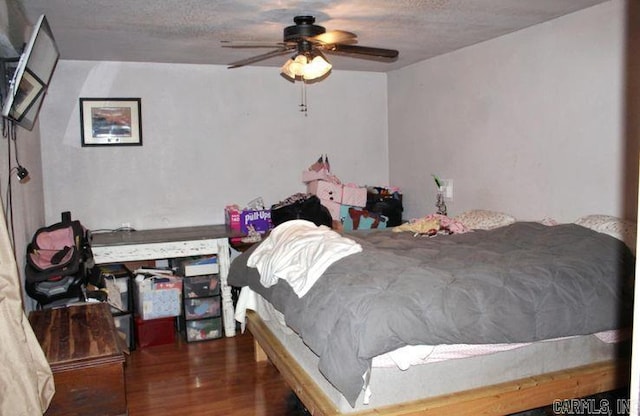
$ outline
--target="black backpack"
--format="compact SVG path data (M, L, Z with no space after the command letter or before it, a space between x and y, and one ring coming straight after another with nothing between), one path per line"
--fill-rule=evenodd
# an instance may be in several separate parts
M377 187L371 189L375 192L367 192L367 198L366 209L371 212L378 213L387 217L387 227L393 227L398 226L402 224L403 206L402 194L398 192L389 192L382 188Z
M25 288L29 296L37 300L41 305L49 303L57 299L76 297L81 294L81 286L87 275L88 268L93 266L91 251L88 242L88 236L87 231L78 220L71 220L71 212L62 212L61 222L38 229L26 249L25 282Z
M332 217L328 209L322 205L319 198L315 194L301 193L297 193L280 202L271 206L271 220L274 227L287 221L297 219L302 219L310 221L318 226L323 225L332 228Z

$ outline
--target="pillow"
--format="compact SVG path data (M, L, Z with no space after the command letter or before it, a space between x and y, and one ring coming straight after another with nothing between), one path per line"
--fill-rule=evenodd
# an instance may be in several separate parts
M541 224L548 226L554 226L560 224L556 220L550 217L544 217L543 219L538 221Z
M629 248L635 252L637 230L636 223L618 218L613 216L597 214L599 215L590 215L584 216L576 220L575 223L598 232L607 234L624 242Z
M508 225L517 222L515 218L506 214L498 212L486 210L471 210L458 215L454 219L464 224L467 228L476 229L488 230Z

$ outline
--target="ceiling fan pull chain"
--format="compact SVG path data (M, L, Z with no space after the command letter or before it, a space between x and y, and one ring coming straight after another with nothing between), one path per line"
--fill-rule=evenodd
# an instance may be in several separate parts
M301 88L301 98L300 111L304 113L306 118L308 109L307 105L306 84L306 83L303 77L302 79Z

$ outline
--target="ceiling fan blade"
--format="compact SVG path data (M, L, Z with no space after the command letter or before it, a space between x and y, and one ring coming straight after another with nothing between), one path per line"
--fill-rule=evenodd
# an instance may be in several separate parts
M243 66L263 60L273 57L285 54L285 53L289 53L296 48L284 47L279 49L272 51L259 55L248 58L233 62L228 65L228 68L235 68Z
M357 36L353 33L345 31L339 30L332 30L309 38L314 41L317 41L323 44L350 43L355 43Z
M357 45L339 44L332 44L322 47L328 52L346 54L357 57L357 55L364 55L371 57L390 59L394 59L398 57L399 52L396 50L362 46Z
M276 41L239 41L235 40L231 41L225 40L221 40L221 46L227 48L280 48L288 45L284 43Z

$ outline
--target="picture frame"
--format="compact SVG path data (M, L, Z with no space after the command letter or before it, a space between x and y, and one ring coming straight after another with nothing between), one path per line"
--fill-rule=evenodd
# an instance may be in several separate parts
M80 98L80 119L82 146L142 146L141 99L137 98Z
M14 98L14 104L10 112L11 117L16 120L21 120L27 112L34 104L39 96L44 92L45 86L44 82L37 77L33 72L28 69L25 69L22 77L16 91Z

